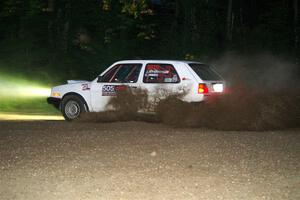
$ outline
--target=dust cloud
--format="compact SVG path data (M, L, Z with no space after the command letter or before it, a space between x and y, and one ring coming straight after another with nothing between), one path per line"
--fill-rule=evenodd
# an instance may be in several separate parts
M206 101L201 103L189 103L181 101L178 96L170 96L155 104L154 110L156 114L150 115L143 115L138 113L138 110L146 110L150 107L147 101L147 93L144 91L133 92L128 90L120 93L109 102L116 110L102 113L90 113L85 115L80 121L87 120L97 122L130 121L146 121L163 123L169 125L182 128L189 127L203 127L221 130L273 130L291 128L295 128L300 126L300 98L299 81L297 77L297 66L285 61L270 55L259 55L246 57L228 54L211 63L223 76L226 81L227 89L226 95L218 96L209 96Z
M158 118L153 114L145 114L138 111L142 111L140 110L149 111L152 107L152 111L154 105L148 103L148 96L146 91L142 90L131 90L128 87L126 90L118 92L116 96L111 99L107 106L115 109L110 111L102 112L98 112L84 113L77 122L105 122L128 121L138 121L155 122L159 122Z

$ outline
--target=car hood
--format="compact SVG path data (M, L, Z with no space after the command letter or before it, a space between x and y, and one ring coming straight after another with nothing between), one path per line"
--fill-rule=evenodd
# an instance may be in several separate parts
M87 81L79 80L69 80L67 84L56 86L52 88L51 96L54 93L59 93L59 97L63 97L65 93L74 92L80 94L82 93L90 90L90 86L91 82Z
M89 81L83 80L67 80L67 83L70 84L83 83L89 83Z

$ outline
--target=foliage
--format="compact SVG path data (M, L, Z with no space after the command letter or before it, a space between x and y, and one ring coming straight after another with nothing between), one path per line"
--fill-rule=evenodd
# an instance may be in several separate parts
M296 58L300 56L297 42L299 26L294 15L296 9L292 1L270 0L263 1L253 0L248 1L238 0L233 0L230 12L228 8L230 1L204 0L78 0L1 0L0 5L0 55L1 67L18 71L31 72L32 77L41 76L44 80L46 75L51 78L51 74L55 74L60 71L57 81L67 78L93 78L111 63L121 59L148 58L179 59L201 59L214 56L229 50L246 53L260 51L269 51L276 54L291 55ZM228 40L227 23L231 23L232 40ZM231 16L230 22L226 16Z

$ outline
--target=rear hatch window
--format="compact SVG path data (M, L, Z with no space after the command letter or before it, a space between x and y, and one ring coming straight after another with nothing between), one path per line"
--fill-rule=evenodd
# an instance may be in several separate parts
M190 63L189 65L192 69L202 80L209 81L222 81L223 79L212 69L207 65L205 64L194 63Z

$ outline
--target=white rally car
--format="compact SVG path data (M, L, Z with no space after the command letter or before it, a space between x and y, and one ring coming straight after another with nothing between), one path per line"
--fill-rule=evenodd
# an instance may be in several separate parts
M94 81L68 81L68 84L53 87L51 91L51 96L47 98L48 103L53 105L61 111L66 120L72 120L78 118L82 112L96 112L107 111L109 108L108 104L111 98L116 96L118 92L124 90L124 88L138 89L146 91L148 96L149 101L153 100L158 95L163 96L161 90L166 95L174 95L181 94L180 97L183 101L192 102L200 102L205 100L207 96L215 94L222 94L224 89L224 80L212 68L205 64L199 62L183 61L159 60L126 60L114 63L102 73Z

